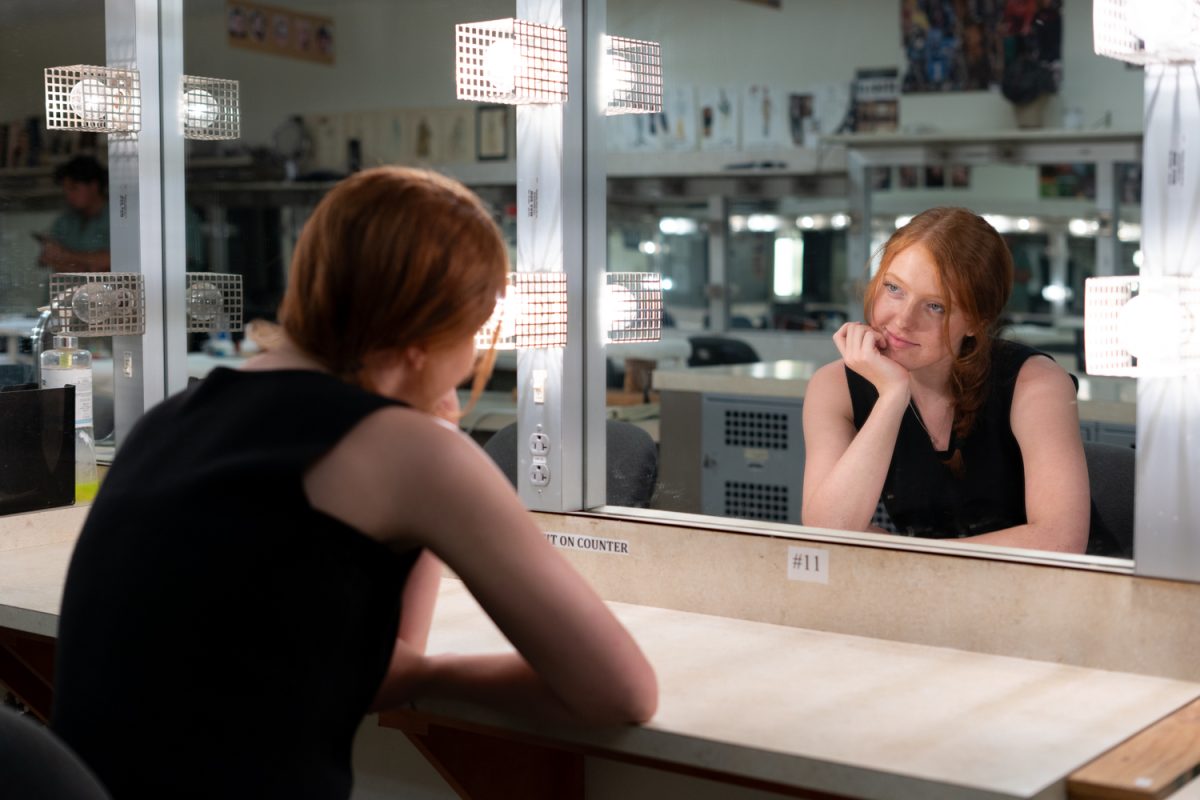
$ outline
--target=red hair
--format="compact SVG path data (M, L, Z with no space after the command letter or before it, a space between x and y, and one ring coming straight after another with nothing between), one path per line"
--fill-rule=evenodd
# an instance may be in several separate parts
M986 397L993 345L1000 316L1011 292L1013 281L1013 264L1010 251L998 232L983 218L965 208L935 207L919 214L893 234L884 246L879 270L867 286L864 299L865 317L870 324L873 305L891 263L900 252L918 243L929 251L936 266L936 279L945 301L943 335L948 344L950 315L957 309L968 322L970 332L953 358L949 385L954 404L954 430L960 439L969 433Z
M368 356L418 345L437 346L476 332L491 314L504 288L508 269L507 252L498 227L480 200L462 184L433 172L399 167L385 167L362 171L340 182L321 200L304 227L295 251L278 318L290 339L332 373L351 383L365 385L361 371Z

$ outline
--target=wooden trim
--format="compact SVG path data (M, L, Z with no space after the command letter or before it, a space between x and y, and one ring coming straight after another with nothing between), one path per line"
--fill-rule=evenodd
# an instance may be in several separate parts
M1165 798L1200 773L1200 700L1196 700L1126 740L1071 775L1068 780L1068 796L1073 800L1144 800Z
M764 791L806 800L848 800L847 797L665 760L602 748L598 746L569 742L412 711L390 711L379 714L379 724L384 727L400 729L460 796L474 800L487 800L520 796L529 800L582 797L583 758L593 757L754 790ZM568 793L568 786L557 786L549 794L531 794L526 787L519 790L497 783L485 794L466 792L459 787L477 777L470 774L476 766L470 757L453 762L445 757L445 747L461 747L466 751L468 746L472 754L486 754L491 749L497 756L482 756L481 764L494 760L509 770L564 769L546 754L556 752L578 758L580 782L579 795ZM423 729L430 732L428 737L414 736L410 731ZM460 735L469 746L456 741Z
M55 643L54 638L0 627L0 680L43 722L49 722L53 698Z

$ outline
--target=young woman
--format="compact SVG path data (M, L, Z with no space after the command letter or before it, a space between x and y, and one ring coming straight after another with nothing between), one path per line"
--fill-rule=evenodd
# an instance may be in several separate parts
M636 643L542 534L486 453L437 414L476 363L473 336L490 314L505 284L506 254L499 231L479 201L463 186L429 172L384 167L344 180L323 199L303 230L279 315L287 339L238 371L218 368L203 382L151 409L124 443L86 522L69 569L61 615L53 726L96 772L115 797L242 797L345 798L351 793L351 740L365 712L414 698L454 696L552 718L604 725L646 721L656 708L656 679ZM449 564L513 643L519 654L486 656L424 655L442 563Z
M933 208L915 217L887 241L879 270L867 288L864 307L867 323L847 323L833 337L842 359L818 369L806 390L804 409L806 457L802 513L804 524L850 530L877 530L871 523L880 500L900 533L933 538L966 537L992 544L1083 553L1088 537L1090 500L1073 381L1051 358L1025 346L994 337L996 323L1011 290L1013 267L1010 253L998 233L978 215L960 208Z

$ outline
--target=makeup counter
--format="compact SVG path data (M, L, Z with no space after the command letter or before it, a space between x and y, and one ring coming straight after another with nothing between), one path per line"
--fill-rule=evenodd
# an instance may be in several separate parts
M1164 797L1185 779L1176 759L1160 758L1114 777L1111 749L1141 733L1173 753L1190 753L1197 739L1195 713L1185 709L1200 697L1200 621L1187 611L1200 599L1200 586L1132 577L1125 562L966 545L897 544L889 537L743 523L715 528L714 520L680 515L655 520L626 510L620 516L536 514L544 531L612 606L654 663L660 682L660 710L647 726L598 730L549 725L460 703L428 703L368 720L359 736L375 749L416 750L467 797L584 797L584 770L629 769L722 786L721 792L767 791L805 797L940 798ZM0 678L41 714L52 700L51 672L59 602L69 556L88 509L78 507L0 518ZM509 647L458 581L448 574L443 581L429 651L486 652ZM401 779L394 761L366 760L357 779L362 786ZM1130 794L1104 794L1089 783L1123 782ZM821 557L824 567L806 572L801 557Z

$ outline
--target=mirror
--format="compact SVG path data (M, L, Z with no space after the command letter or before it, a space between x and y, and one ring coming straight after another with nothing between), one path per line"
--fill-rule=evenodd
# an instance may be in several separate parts
M102 134L47 129L44 70L48 67L82 64L105 65L106 49L103 0L73 0L59 3L4 2L0 7L4 22L0 27L0 128L0 334L5 347L0 352L0 387L36 382L37 346L53 347L48 327L38 325L40 308L49 304L49 280L52 272L107 271L109 244L107 137ZM80 338L80 345L93 353L94 429L99 440L112 432L112 380L111 338ZM45 334L39 338L32 335L36 325Z
M1107 162L1100 154L1050 164L1029 146L1022 161L991 139L1017 126L1013 107L995 90L912 92L903 29L933 23L904 18L901 3L880 3L872 8L708 1L688 12L722 24L681 28L670 20L669 4L609 0L607 25L616 33L663 42L666 119L610 122L609 261L664 274L666 339L685 343L681 356L660 360L653 380L661 410L660 481L653 508L780 523L798 523L804 453L801 421L804 387L814 368L839 357L830 336L843 321L859 319L867 265L854 257L851 236L866 236L873 255L902 221L934 205L963 205L986 215L1010 245L1016 269L1014 290L1004 315L1004 335L1046 352L1078 378L1081 438L1130 448L1134 441L1136 387L1133 380L1086 375L1082 344L1083 280L1095 274L1136 274L1140 233L1140 164ZM1142 73L1092 54L1090 7L1062 8L1064 82L1044 105L1041 125L1063 140L1123 129L1137 142L1142 110ZM852 122L859 140L895 127L910 138L867 152L870 220L854 219L853 187L835 146L818 136L845 132ZM956 131L971 163L945 163L937 143L921 144L936 131ZM876 79L894 65L891 94ZM695 130L670 113L695 118ZM852 92L867 98L852 106ZM713 51L737 56L712 59ZM840 144L854 149L854 135Z

